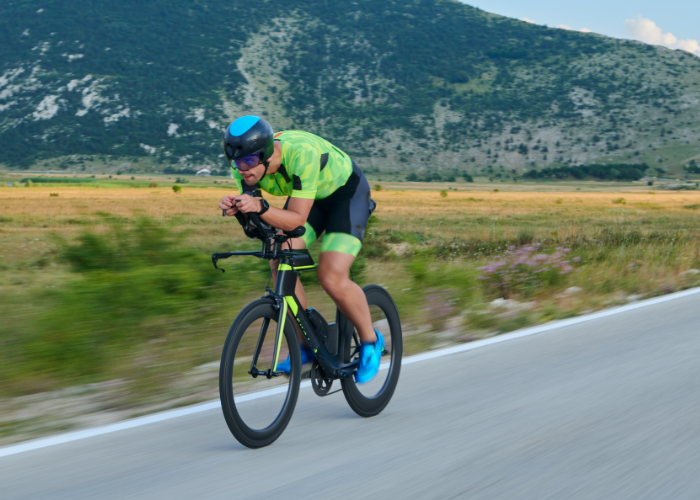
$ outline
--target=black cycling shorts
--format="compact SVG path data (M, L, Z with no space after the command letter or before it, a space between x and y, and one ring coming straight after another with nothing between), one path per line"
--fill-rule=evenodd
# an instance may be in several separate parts
M326 198L314 201L305 226L306 232L302 238L308 248L322 233L326 233L323 240L321 251L336 251L357 256L362 245L370 213L370 188L367 180L362 172L353 160L352 164L353 170L347 182ZM286 209L289 202L289 197L284 208Z

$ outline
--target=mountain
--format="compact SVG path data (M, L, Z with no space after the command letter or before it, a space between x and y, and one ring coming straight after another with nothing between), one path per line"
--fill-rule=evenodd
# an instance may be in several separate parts
M540 26L503 17L451 0L231 0L217 4L206 0L16 0L0 4L0 162L11 168L84 168L108 159L130 162L133 168L157 170L205 165L223 168L220 145L225 125L240 115L252 113L266 117L276 130L299 128L322 135L355 156L362 167L390 172L500 169L522 173L529 169L591 163L648 163L655 168L680 172L681 166L700 154L700 58L687 53L625 40Z

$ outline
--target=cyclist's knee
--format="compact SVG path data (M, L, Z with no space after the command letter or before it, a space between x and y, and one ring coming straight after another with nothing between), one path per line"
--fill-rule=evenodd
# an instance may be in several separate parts
M346 274L335 269L325 269L319 272L318 276L319 282L324 290L332 297L338 290L342 290L345 284L349 279Z

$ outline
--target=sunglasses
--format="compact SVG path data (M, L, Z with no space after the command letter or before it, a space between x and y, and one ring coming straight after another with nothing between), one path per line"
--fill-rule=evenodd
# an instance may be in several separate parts
M258 154L252 154L242 158L234 160L236 168L240 171L247 171L257 166L261 163L261 156Z

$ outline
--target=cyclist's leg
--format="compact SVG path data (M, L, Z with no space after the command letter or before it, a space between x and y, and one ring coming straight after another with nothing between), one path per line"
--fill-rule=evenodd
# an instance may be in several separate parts
M340 310L356 328L362 341L367 343L377 340L372 325L369 309L364 293L360 287L349 278L349 270L361 247L369 215L370 188L366 179L357 165L353 161L353 171L347 183L328 198L321 200L321 206L329 211L326 223L326 234L323 241L319 261L318 278L323 288L334 301Z
M320 254L318 274L320 284L336 304L338 308L350 321L357 330L362 342L369 343L376 341L376 336L373 328L369 309L364 292L356 283L349 279L349 270L355 258L352 254L334 251L324 251Z

